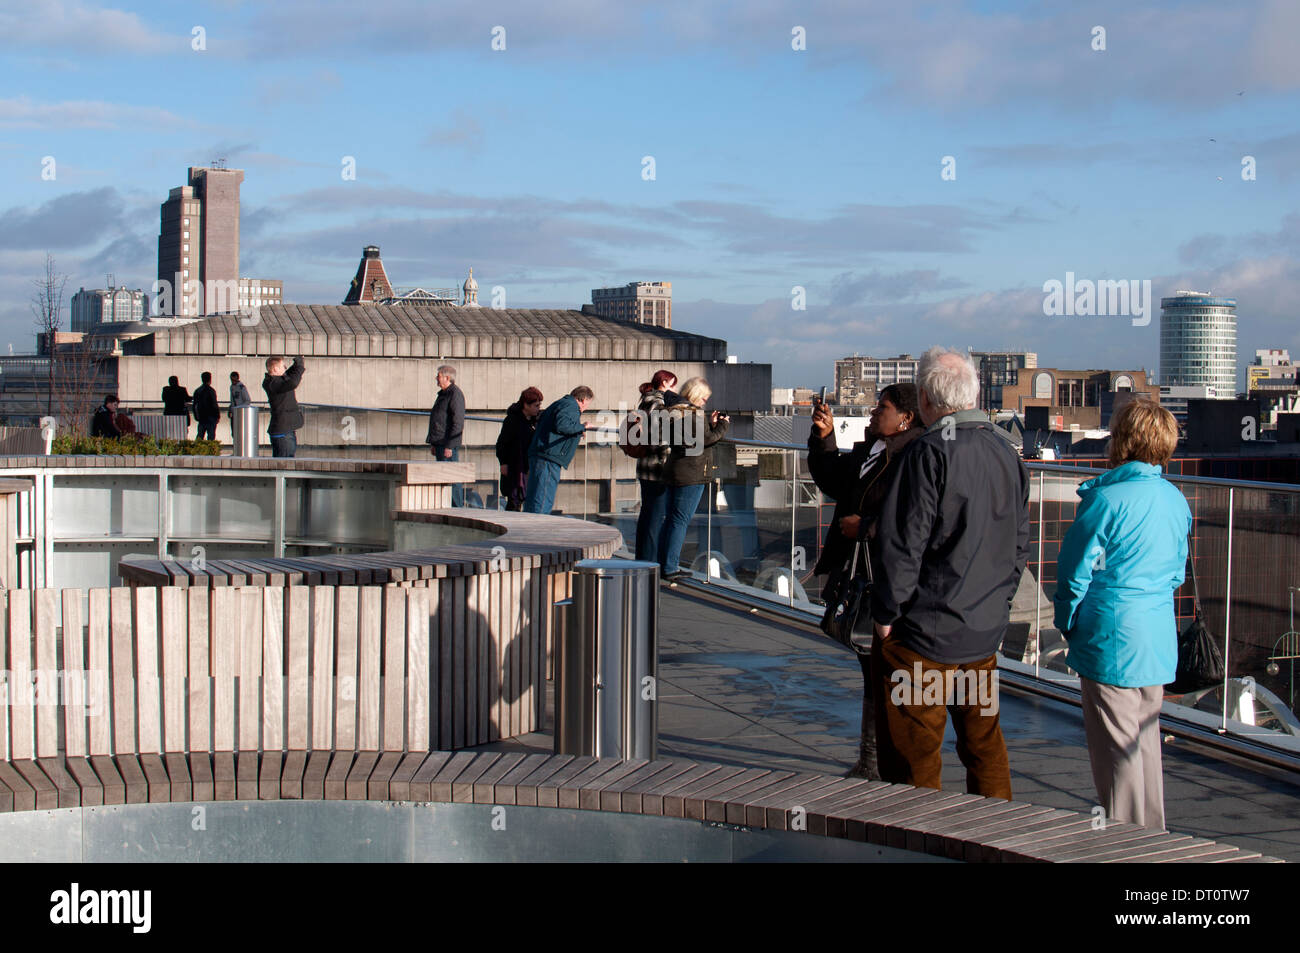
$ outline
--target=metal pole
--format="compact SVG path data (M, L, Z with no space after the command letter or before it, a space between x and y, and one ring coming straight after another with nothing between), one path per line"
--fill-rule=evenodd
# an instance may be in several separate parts
M1041 470L1038 475L1038 499L1039 507L1038 530L1038 571L1035 579L1036 597L1035 642L1035 678L1040 677L1040 667L1042 636L1041 631L1041 602L1043 594L1043 529L1044 507L1044 474Z
M789 558L790 572L789 597L790 605L793 606L795 602L794 591L794 572L793 568L796 536L798 482L798 460L797 451L790 451L792 467L792 480L791 484L792 492L791 528Z
M1229 658L1230 638L1231 600L1232 544L1234 502L1233 487L1228 488L1227 560L1227 568L1225 592L1224 660L1224 677L1222 703L1222 716L1220 733L1226 733L1228 694L1228 685L1230 678L1230 663Z
M711 528L716 481L706 485L706 494L708 498L706 509L706 541L705 564L706 576L705 583L708 584L712 578L711 553L712 553Z

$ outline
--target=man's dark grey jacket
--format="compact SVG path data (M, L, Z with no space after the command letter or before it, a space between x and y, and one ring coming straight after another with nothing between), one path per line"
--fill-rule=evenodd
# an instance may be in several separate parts
M297 356L283 375L276 377L266 373L262 386L267 396L271 414L267 432L271 435L285 435L302 428L304 424L304 418L297 401L294 392L300 382L305 370L305 364L301 356Z
M455 383L450 383L446 389L440 390L431 409L426 443L438 450L461 447L465 418L465 399L463 393Z
M873 587L871 614L876 623L893 626L891 639L937 663L964 663L986 658L997 650L1007 627L1010 604L1027 561L1029 544L1028 474L1014 446L979 410L958 412L935 422L902 455L897 478L885 498L875 538L880 571Z

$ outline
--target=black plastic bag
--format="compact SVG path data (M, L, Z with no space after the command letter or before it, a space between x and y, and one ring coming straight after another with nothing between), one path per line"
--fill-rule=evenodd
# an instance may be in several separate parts
M1169 694L1185 694L1222 683L1225 676L1223 656L1219 647L1204 624L1195 569L1194 532L1189 532L1187 574L1192 582L1194 605L1194 618L1178 637L1178 655L1175 680L1164 687Z
M1170 694L1184 694L1222 683L1225 675L1223 657L1219 646L1204 624L1198 604L1194 619L1182 632L1178 641L1178 658L1175 681L1165 687Z

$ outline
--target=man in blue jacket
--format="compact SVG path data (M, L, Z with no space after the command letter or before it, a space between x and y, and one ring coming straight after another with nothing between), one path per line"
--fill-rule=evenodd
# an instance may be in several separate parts
M540 415L535 434L528 450L529 474L524 504L524 512L549 514L553 507L561 471L571 463L582 435L591 426L582 422L581 415L594 400L594 392L583 384L550 405Z

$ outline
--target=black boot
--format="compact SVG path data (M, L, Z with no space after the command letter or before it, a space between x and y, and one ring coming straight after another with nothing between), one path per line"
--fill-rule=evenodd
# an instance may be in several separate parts
M858 761L845 776L852 778L861 778L869 780L881 780L877 760L876 729L874 711L874 703L869 691L864 689L862 712L862 719Z

